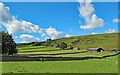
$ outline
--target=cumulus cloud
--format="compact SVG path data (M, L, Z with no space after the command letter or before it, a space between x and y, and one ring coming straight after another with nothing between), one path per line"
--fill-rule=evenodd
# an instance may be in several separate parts
M100 18L97 17L96 14L94 14L90 17L92 18L87 18L86 21L86 25L81 25L80 28L85 29L93 29L99 27L103 27L104 21Z
M10 8L6 6L1 2L0 3L0 12L2 12L0 15L1 19L0 17L0 23L5 26L9 34L14 34L19 32L34 33L40 33L43 38L47 39L49 34L49 38L55 39L60 37L62 33L63 32L58 31L54 28L50 27L47 29L40 28L39 26L32 23L28 21L22 20L18 20L15 16L11 15L10 10ZM33 38L34 40L31 41L37 41L37 38L35 38L32 36L23 34L22 36L21 34L21 37L23 40L30 41L29 38Z
M94 34L93 35L98 33L93 32L90 34Z
M48 34L51 38L52 39L56 39L61 37L61 34L64 32L58 31L54 28L50 27L47 29L46 30L47 36Z
M65 37L71 37L73 35L68 34L67 33Z
M30 22L27 22L23 20L23 21L14 20L10 22L5 24L5 26L10 34L12 34L20 32L30 32L28 33L36 32L40 32L41 29L40 29L38 25L35 25Z
M80 14L79 15L85 19L85 25L80 25L80 28L83 29L89 30L99 27L103 27L104 25L104 20L103 19L98 17L94 12L95 10L92 4L90 3L93 1L89 0L83 0L85 1L81 0L78 0L78 1L80 4L79 8L79 12Z
M116 32L115 29L111 29L111 28L107 30L106 29L105 33L112 33Z
M1 24L3 21L3 23L7 23L13 20L14 20L14 16L11 15L9 9L9 7L5 7L3 3L1 1L0 4L0 13L1 11L0 18L1 16L0 20Z
M112 20L114 21L112 22L116 22L116 23L120 22L120 19L116 18Z
M31 35L25 34L23 34L19 37L25 42L37 42L41 39L35 37Z
M41 28L37 25L33 24L30 22L28 22L24 20L20 21L15 18L15 17L11 15L10 10L10 8L6 6L2 3L0 1L0 12L2 12L2 14L0 14L0 16L3 18L0 18L0 23L2 23L6 28L9 34L12 34L20 32L30 32L28 33L33 32L37 32L42 33Z
M85 18L89 18L93 13L95 9L94 8L92 4L90 4L91 2L91 0L86 0L86 3L85 3L81 0L80 1L78 0L80 4L79 13L80 11L80 16L84 17Z

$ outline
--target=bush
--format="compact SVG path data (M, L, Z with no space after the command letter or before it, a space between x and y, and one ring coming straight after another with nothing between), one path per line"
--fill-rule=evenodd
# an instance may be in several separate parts
M77 49L78 50L80 50L79 46Z
M72 45L70 48L71 49L73 49Z
M67 44L64 42L63 41L60 45L60 47L63 51L66 47L67 49Z
M61 46L59 44L55 44L54 47L59 48Z
M38 42L34 42L36 43L32 44L32 46L40 46L42 45Z

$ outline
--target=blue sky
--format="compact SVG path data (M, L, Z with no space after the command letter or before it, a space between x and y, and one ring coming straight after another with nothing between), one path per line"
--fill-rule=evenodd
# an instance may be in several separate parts
M17 25L19 25L14 22L11 24L14 24L13 26L12 32L11 29L6 29L11 27L6 26L8 25L10 26L11 25L6 23L2 24L2 29L11 33L16 42L23 42L39 41L45 40L47 38L51 38L55 39L63 37L77 36L84 35L98 34L107 33L117 32L118 30L118 24L119 20L117 20L118 18L118 3L116 2L91 2L88 6L90 5L92 9L93 7L95 11L91 11L90 9L91 16L87 17L88 18L91 20L92 15L95 14L98 18L96 21L100 22L99 21L98 19L103 19L101 20L105 22L102 24L104 22L97 23L94 23L88 22L88 24L86 24L86 17L81 16L82 15L85 13L81 14L82 9L80 12L79 9L83 6L84 8L84 5L80 5L80 3L78 2L4 2L4 7L9 7L9 13L10 17L14 17L14 19L20 22L24 21L26 22L31 22L33 28L35 24L36 25L39 26L40 29L44 29L43 30L41 33L36 30L30 32L25 30L19 29L20 27L24 28L22 26L15 26L15 23ZM79 26L82 26L89 25L92 24L98 24L92 28L86 29ZM36 39L34 40L29 40L31 39ZM29 23L26 23L26 24L27 25ZM15 27L15 30L14 32L14 29ZM41 35L44 34L44 36ZM83 10L84 12L84 9ZM102 26L99 26L100 25ZM18 29L20 30L17 30Z

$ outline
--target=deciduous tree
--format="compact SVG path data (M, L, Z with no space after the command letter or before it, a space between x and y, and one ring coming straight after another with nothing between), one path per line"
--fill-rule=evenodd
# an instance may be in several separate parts
M2 34L1 38L2 36L2 54L5 54L12 55L16 53L17 53L16 44L12 37L13 36L7 33L2 31L3 32L0 32Z

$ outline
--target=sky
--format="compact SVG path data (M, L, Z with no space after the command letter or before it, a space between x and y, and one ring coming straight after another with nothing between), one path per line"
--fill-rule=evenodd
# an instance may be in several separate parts
M54 39L58 39L58 38L75 36L88 35L100 34L109 33L113 33L118 32L118 24L120 21L119 17L118 19L118 14L120 11L118 8L118 3L116 2L93 2L89 0L91 2L87 2L88 0L84 1L86 2L79 2L81 1L73 2L1 2L0 5L0 14L1 18L0 19L0 23L2 30L7 32L13 36L14 40L18 43L30 42L37 41L43 41L49 38ZM2 11L2 15L1 13Z

